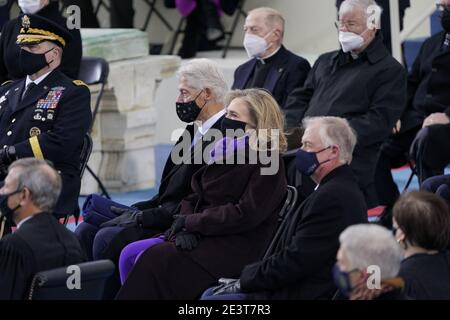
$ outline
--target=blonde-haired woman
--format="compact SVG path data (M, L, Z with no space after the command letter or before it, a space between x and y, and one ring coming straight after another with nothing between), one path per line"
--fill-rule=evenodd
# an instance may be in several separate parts
M193 193L180 203L180 212L170 229L153 243L134 243L128 246L122 251L120 265L121 277L124 282L117 299L198 299L204 290L217 282L220 277L237 277L245 265L260 260L275 230L278 210L279 212L286 194L287 185L280 153L286 148L286 140L283 132L284 124L280 108L271 95L263 90L251 89L231 92L227 98L226 117L222 123L222 128L227 130L227 135L216 143L211 151L211 158L208 165L199 170L193 177L192 184ZM245 154L241 162L231 161L239 154ZM125 263L132 257L132 268ZM251 158L252 151L256 158Z

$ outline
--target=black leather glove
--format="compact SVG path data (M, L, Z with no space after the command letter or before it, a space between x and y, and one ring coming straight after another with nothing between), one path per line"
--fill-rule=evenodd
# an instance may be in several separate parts
M179 249L190 251L197 247L199 243L200 236L198 234L185 231L182 231L175 235L175 243L176 247L181 248Z
M239 293L241 292L240 283L240 279L227 279L221 278L218 282L222 284L218 286L213 289L213 295L234 294Z
M142 219L142 225L144 228L158 230L162 231L166 230L170 227L173 222L173 218L171 214L165 208L161 207L157 207L149 209L141 211L143 212Z
M185 216L179 215L175 215L174 217L175 219L170 228L165 232L165 236L166 240L170 240L178 233L182 231L185 227Z
M137 226L142 224L142 211L135 209L127 209L123 208L111 207L111 211L119 215L119 216L104 223L100 225L100 228L117 226L120 227L132 227Z
M2 149L0 149L0 173L6 175L8 170L9 165L17 159L16 151L14 146L10 146Z

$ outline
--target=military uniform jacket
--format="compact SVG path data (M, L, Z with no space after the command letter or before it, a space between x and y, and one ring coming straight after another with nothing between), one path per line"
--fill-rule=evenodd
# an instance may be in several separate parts
M78 214L78 199L80 187L80 155L85 135L91 123L92 116L90 106L90 90L80 81L72 81L58 70L54 70L41 82L35 87L30 89L21 100L25 85L25 78L0 87L0 147L11 146L15 147L18 158L32 157L49 160L62 175L63 187L55 212L57 215Z

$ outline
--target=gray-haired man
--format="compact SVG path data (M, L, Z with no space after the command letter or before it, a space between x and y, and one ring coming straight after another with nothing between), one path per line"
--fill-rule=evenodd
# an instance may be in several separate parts
M5 221L16 224L17 230L13 233L6 236L0 241L0 300L23 299L27 291L34 274L38 272L79 263L84 260L84 254L75 235L58 222L52 214L61 191L61 177L46 161L30 158L24 158L15 162L11 165L3 186L0 190L0 207L1 213L0 222L0 228L4 227Z

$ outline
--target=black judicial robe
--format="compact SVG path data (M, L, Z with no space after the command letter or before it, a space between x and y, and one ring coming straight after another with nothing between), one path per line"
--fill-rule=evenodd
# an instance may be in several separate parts
M83 252L76 236L56 220L51 214L45 213L41 213L26 221L23 224L16 232L8 235L0 241L0 300L17 300L25 298L34 275L38 272L80 263L86 260Z

